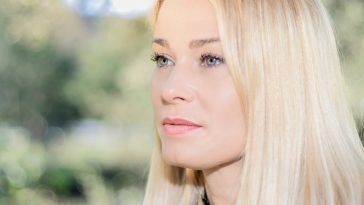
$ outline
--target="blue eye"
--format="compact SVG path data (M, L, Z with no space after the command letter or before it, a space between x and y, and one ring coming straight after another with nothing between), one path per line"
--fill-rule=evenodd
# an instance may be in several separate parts
M156 63L157 67L161 68L163 67L172 66L174 64L173 61L172 61L168 58L163 55L155 53L155 54L152 55L151 60Z
M213 67L217 66L225 62L224 58L212 55L213 54L203 54L202 56L201 54L200 61L202 66L207 67Z

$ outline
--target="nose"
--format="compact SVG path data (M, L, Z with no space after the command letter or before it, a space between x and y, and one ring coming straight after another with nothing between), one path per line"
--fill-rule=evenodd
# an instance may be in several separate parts
M192 102L194 98L194 87L191 79L192 79L191 73L190 73L186 71L188 69L184 69L180 67L174 67L167 78L162 88L162 99L163 103L168 104L175 104L185 102Z

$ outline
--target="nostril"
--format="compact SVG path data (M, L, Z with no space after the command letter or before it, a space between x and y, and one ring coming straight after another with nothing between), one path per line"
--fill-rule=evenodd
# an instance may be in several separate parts
M168 104L177 104L175 103L186 101L186 99L181 97L167 98L163 97L165 98L162 98L163 103Z
M163 101L168 104L174 104L179 102L190 101L192 98L192 96L190 92L185 88L167 88L162 92L162 96L161 96Z

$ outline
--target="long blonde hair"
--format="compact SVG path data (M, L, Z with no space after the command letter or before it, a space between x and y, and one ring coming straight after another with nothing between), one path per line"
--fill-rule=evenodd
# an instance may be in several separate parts
M329 16L320 0L210 0L215 10L225 57L232 75L244 109L247 121L247 142L244 152L244 166L241 179L241 186L237 201L238 205L338 205L364 205L364 152L353 117L344 93L344 86L334 34L330 24ZM160 138L156 132L156 145L154 149L144 201L144 205L199 204L204 183L202 172L168 165L162 160ZM152 17L152 25L157 19L163 0L157 0Z

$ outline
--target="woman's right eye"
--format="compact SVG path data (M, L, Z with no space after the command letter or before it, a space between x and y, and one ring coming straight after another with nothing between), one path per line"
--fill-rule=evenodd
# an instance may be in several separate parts
M151 58L152 61L156 63L157 67L161 68L164 67L172 66L173 64L173 62L168 58L163 55L159 54L153 54Z

